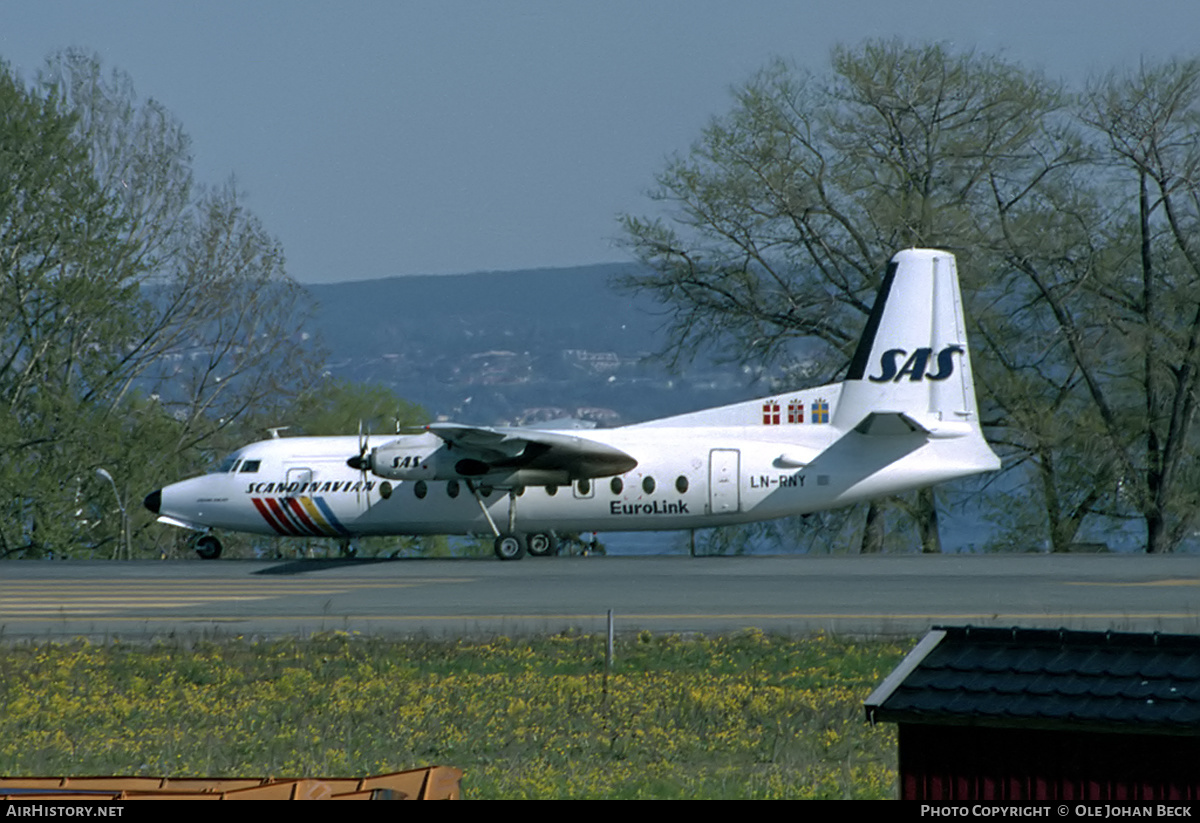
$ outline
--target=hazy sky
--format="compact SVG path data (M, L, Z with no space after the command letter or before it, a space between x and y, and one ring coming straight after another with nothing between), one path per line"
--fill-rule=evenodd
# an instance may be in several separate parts
M1069 81L1150 58L1200 55L1200 1L1191 0L1007 0L998 3L963 0L791 0L712 0L417 2L300 2L289 0L176 2L0 0L0 56L28 78L52 50L81 45L131 75L139 94L163 101L192 135L197 179L217 185L235 174L249 206L285 245L290 274L306 283L410 274L514 269L624 260L627 254L614 245L617 214L649 210L644 194L670 154L685 151L709 119L730 109L729 91L777 55L820 72L835 44L889 36L996 53Z

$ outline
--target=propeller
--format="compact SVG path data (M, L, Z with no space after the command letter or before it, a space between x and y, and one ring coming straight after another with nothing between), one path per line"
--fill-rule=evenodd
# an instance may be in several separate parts
M346 460L348 466L359 471L361 475L357 495L358 502L361 508L361 502L362 488L367 484L367 473L371 466L371 460L368 455L369 443L369 429L365 433L362 420L360 418L358 430L358 454ZM368 494L368 506L370 500Z
M369 444L369 432L364 435L364 429L362 421L360 419L358 431L358 443L359 449L357 455L353 456L346 461L348 466L361 471L364 475L364 481L366 471L371 468L371 459L367 456Z

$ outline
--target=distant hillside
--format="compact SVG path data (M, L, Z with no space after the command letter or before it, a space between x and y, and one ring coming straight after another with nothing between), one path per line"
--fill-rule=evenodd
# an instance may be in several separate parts
M629 264L606 264L571 268L447 275L407 276L307 287L320 304L327 344L340 355L355 356L390 353L399 341L416 339L475 346L481 336L491 336L488 346L528 349L561 344L584 348L618 348L627 354L657 347L655 330L662 320L651 315L659 306L646 299L635 300L618 294L610 285L614 278L633 267Z
M612 280L634 264L608 264L569 268L432 276L409 276L307 287L319 305L315 325L330 353L329 369L339 377L389 386L404 398L422 404L435 415L484 424L499 422L531 423L566 414L591 418L604 425L631 422L734 401L769 392L762 381L733 368L698 362L680 375L671 375L651 356L664 348L662 308L651 300L626 296L613 289Z

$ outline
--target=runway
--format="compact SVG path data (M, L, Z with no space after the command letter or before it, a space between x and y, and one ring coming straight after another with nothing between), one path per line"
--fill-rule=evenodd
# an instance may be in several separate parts
M272 637L339 631L376 635L477 635L604 630L607 610L613 610L618 631L722 633L753 627L770 632L797 634L821 630L845 634L916 635L937 624L1007 625L1195 633L1200 631L1200 555L984 555L980 556L627 557L531 558L515 563L481 560L127 562L9 561L0 566L0 640L145 639L166 635Z

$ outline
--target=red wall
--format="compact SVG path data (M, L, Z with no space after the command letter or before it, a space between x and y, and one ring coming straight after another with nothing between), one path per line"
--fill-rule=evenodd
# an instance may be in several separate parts
M959 801L976 800L1197 801L1200 797L1200 738L1175 736L905 724L899 725L900 795L905 800Z

